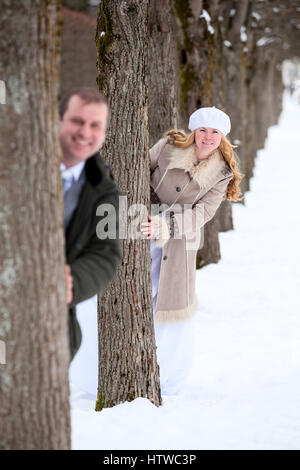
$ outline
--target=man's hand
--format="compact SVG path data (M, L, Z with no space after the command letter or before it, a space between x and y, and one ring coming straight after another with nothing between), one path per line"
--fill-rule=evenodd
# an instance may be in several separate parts
M71 273L70 266L69 265L65 265L65 272L66 290L66 300L67 304L70 304L72 300L73 296L73 281Z

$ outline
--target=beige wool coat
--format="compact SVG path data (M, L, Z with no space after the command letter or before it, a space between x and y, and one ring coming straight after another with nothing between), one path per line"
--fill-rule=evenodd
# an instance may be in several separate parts
M195 144L185 148L179 148L172 144L169 137L160 139L150 150L151 172L152 204L152 214L154 208L158 209L152 219L156 224L157 229L153 241L155 245L163 248L156 306L156 321L163 323L180 321L190 317L197 311L197 306L195 290L196 268L196 256L201 240L202 229L205 223L212 219L221 203L228 184L234 174L218 149L205 160L198 162L194 152ZM171 212L175 230L170 237L170 216ZM158 205L153 207L153 201Z

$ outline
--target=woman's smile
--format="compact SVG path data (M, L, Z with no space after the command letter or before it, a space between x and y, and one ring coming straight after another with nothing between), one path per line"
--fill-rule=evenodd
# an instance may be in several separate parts
M209 155L209 154L219 147L221 140L222 136L221 132L216 129L212 128L201 127L196 129L195 133L196 155L198 160L206 159Z

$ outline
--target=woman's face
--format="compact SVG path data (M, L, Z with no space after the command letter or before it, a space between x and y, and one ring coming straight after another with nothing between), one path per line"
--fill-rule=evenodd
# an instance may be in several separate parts
M201 127L195 130L195 142L200 154L204 156L209 154L219 147L222 137L222 133L216 129L203 127Z

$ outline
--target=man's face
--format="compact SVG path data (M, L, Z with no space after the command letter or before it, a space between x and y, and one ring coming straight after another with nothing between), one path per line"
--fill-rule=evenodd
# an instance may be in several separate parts
M60 138L63 154L63 159L64 163L69 163L69 166L74 165L89 158L101 148L105 140L106 134L106 127L108 115L108 109L105 103L92 103L88 104L83 101L78 96L74 95L70 99L64 115L60 122Z

